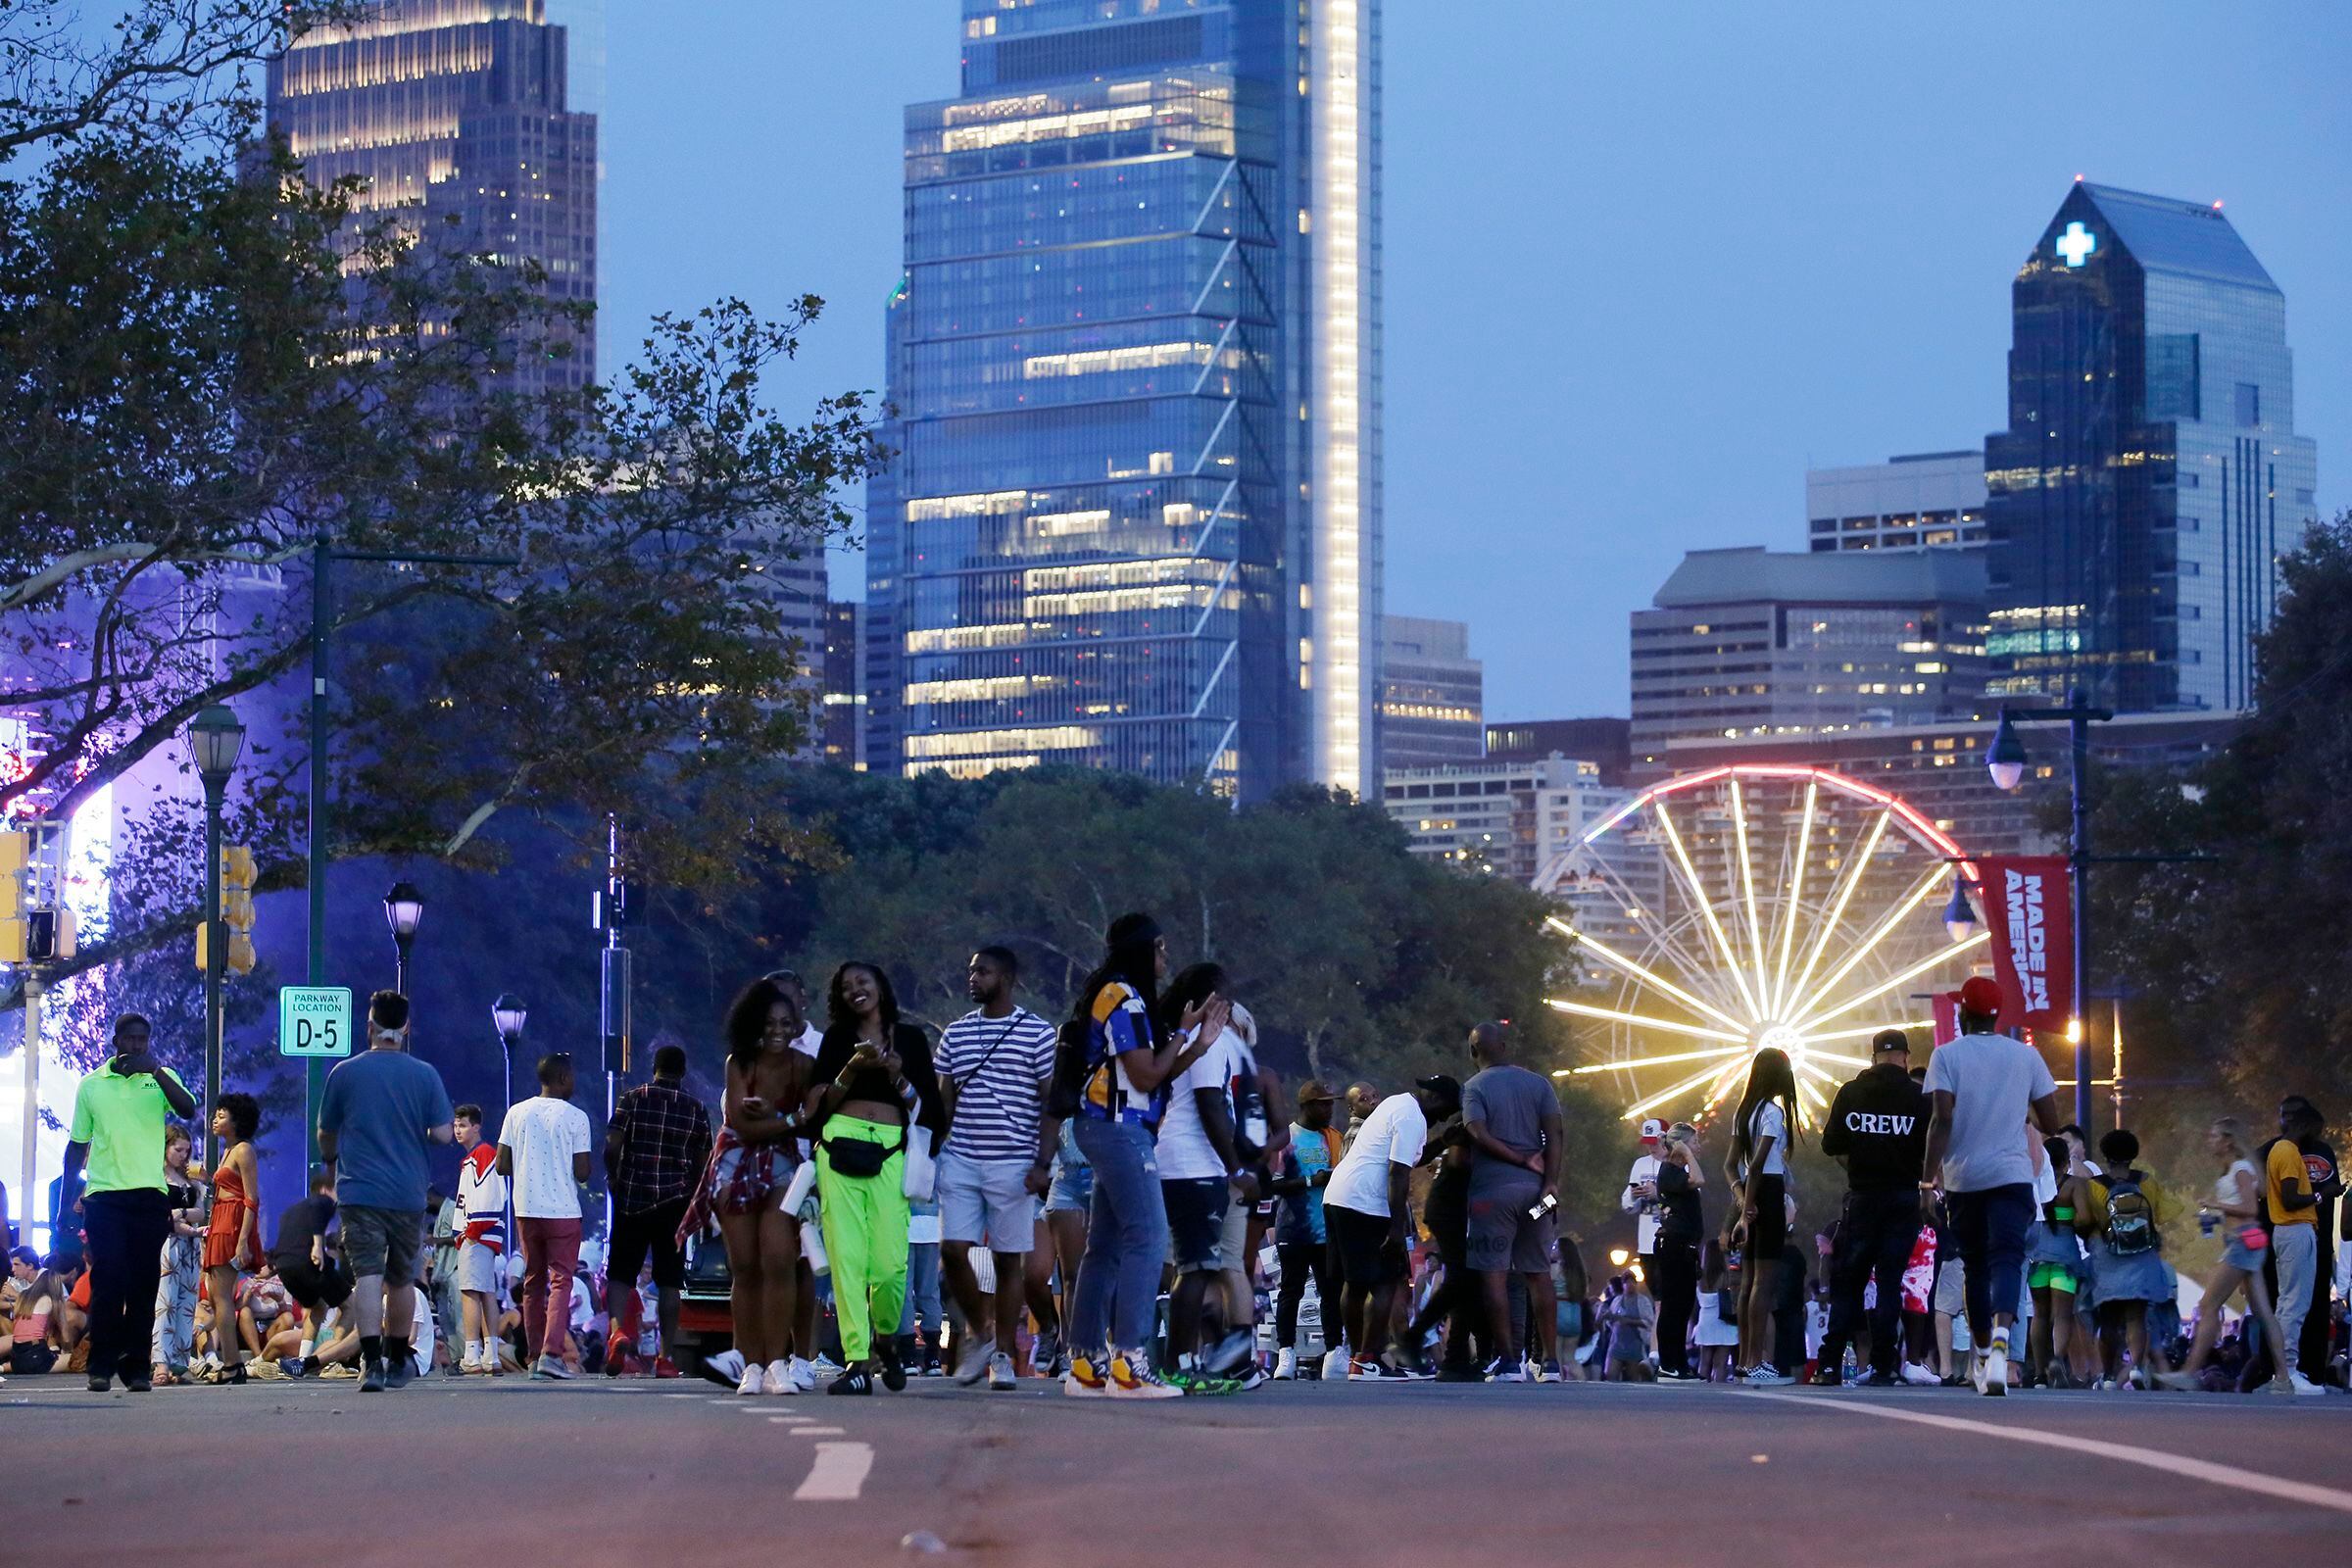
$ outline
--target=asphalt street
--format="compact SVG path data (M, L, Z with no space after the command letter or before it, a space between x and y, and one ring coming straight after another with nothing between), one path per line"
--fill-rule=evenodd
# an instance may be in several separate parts
M1708 1387L1277 1385L1251 1395L1142 1403L1069 1399L1034 1379L1007 1395L920 1380L901 1396L740 1399L714 1385L593 1379L563 1385L430 1381L366 1397L348 1381L89 1396L75 1378L18 1379L0 1389L0 1538L13 1561L80 1564L192 1549L225 1551L242 1565L511 1559L565 1565L876 1563L1344 1565L1555 1562L2007 1565L2036 1557L2127 1566L2352 1562L2352 1398L2034 1393L1991 1401L1962 1391L1746 1391Z

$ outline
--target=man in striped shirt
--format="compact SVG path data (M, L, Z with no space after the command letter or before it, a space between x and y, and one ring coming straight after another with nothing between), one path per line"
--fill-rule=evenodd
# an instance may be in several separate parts
M968 1328L988 1316L970 1258L971 1247L985 1244L995 1256L994 1352L975 1335L961 1348L956 1377L968 1386L986 1375L993 1390L1014 1389L1017 1331L1023 1310L1026 1258L1034 1238L1038 1196L1047 1190L1059 1124L1044 1114L1045 1094L1053 1069L1056 1031L1046 1020L1013 1003L1018 958L1004 947L987 947L972 955L967 971L967 993L977 1007L946 1029L937 1064L951 1122L935 1174L941 1211L944 1272ZM1056 1325L1049 1296L1040 1308L1039 1371L1051 1375Z

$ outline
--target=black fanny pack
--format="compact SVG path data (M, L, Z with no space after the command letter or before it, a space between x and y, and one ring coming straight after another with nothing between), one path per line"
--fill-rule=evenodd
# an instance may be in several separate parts
M838 1175L858 1178L872 1178L880 1175L889 1158L905 1151L907 1146L907 1129L902 1125L900 1139L894 1147L862 1139L820 1140L820 1147L826 1151L832 1171Z

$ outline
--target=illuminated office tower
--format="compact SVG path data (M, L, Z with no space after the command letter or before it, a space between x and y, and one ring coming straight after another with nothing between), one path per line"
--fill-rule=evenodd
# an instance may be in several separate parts
M2278 600L2278 557L2296 548L2316 519L2316 445L2293 432L2292 372L2281 293L2216 204L2190 203L2077 182L2014 280L2008 428L1986 438L1991 694L2056 697L2075 684L2118 710L2238 710L2251 701L2253 637L2268 625Z
M554 300L593 304L596 298L596 120L566 109L567 34L545 21L545 0L390 0L368 20L308 34L268 67L268 125L303 163L306 178L321 186L355 175L368 183L357 205L361 217L391 212L411 232L511 265L537 262ZM593 330L563 333L573 347L568 358L534 351L516 356L517 391L581 386L595 379Z
M887 313L893 467L868 490L869 756L875 767L964 774L1055 763L1114 768L1254 799L1289 780L1317 779L1364 796L1378 780L1380 652L1378 0L963 0L962 96L906 112L905 273Z

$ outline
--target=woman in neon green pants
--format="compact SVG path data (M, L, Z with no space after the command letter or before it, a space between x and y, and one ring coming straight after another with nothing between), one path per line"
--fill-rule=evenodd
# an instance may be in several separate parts
M889 979L875 963L849 962L837 969L829 991L829 1018L815 1065L807 1118L815 1138L822 1234L829 1256L846 1369L827 1389L833 1395L871 1395L875 1373L895 1393L906 1382L894 1338L902 1311L906 1282L909 1206L904 1188L906 1149L916 1128L928 1130L935 1146L946 1126L928 1041L919 1028L902 1021Z

